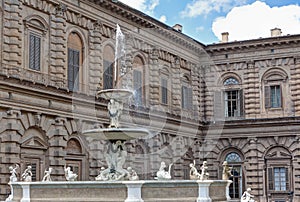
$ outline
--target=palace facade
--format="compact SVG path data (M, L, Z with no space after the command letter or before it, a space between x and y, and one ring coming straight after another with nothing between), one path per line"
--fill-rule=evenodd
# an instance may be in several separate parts
M255 200L262 202L273 202L300 201L300 141L299 137L300 121L300 35L280 36L280 29L274 29L270 37L244 41L227 42L224 32L224 41L215 44L205 45L183 34L180 25L170 27L146 15L119 2L104 0L1 0L0 39L0 190L0 200L4 200L9 194L9 166L20 165L19 174L30 164L33 169L33 181L41 181L46 168L53 167L52 180L65 180L63 166L68 165L79 175L78 180L94 180L102 166L106 166L104 155L105 151L105 142L92 140L82 135L85 130L96 128L105 128L110 124L107 109L107 100L96 97L99 90L113 88L123 88L135 90L134 98L125 103L121 123L123 127L144 127L150 130L152 135L145 139L133 140L126 143L128 154L126 166L134 167L141 179L153 179L161 161L173 164L172 175L174 179L189 179L189 165L194 159L198 168L206 159L209 168L210 179L222 179L222 163L227 160L233 172L230 196L237 202L245 188L251 187ZM127 52L115 61L116 27L118 23L125 36L124 48ZM118 79L114 82L115 74Z

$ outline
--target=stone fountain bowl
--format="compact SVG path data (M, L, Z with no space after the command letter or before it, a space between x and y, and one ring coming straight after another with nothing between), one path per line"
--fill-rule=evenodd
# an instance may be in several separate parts
M98 97L101 97L109 100L112 99L119 101L123 101L127 99L133 95L133 91L126 89L107 89L105 90L100 90L97 94Z
M150 133L147 129L141 128L102 128L98 129L93 129L85 131L83 133L84 136L99 140L106 140L115 141L119 140L123 141L135 139L142 139L149 135Z

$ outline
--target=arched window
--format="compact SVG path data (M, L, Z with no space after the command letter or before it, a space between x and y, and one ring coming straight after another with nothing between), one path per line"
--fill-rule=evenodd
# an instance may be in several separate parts
M111 45L107 45L104 47L103 62L103 89L112 89L114 86L113 80L114 78L114 50Z
M242 166L243 162L242 158L240 154L234 151L230 151L232 152L227 153L225 157L224 161L227 161L230 168L231 166L232 170L232 174L233 176L229 179L233 181L232 182L230 185L229 190L229 194L232 199L240 199L243 189L244 186L243 174Z
M235 85L239 84L238 80L234 79L236 78L231 77L227 79L224 81L224 86L229 85Z
M181 91L181 99L182 109L188 110L192 110L193 108L193 99L192 88L190 82L190 78L188 76L184 75L181 82L182 82Z
M170 77L169 72L167 68L168 67L164 67L160 72L161 79L160 92L160 100L162 104L167 105L169 104L170 100L170 92L169 94L170 88L170 81L169 83Z
M133 88L135 92L134 99L135 97L135 104L138 105L143 105L144 103L144 84L143 86L144 80L144 72L143 67L144 69L144 63L143 59L139 56L136 56L133 61Z
M67 73L68 79L68 86L69 90L75 92L79 90L80 76L80 69L82 68L83 54L83 46L82 41L79 35L75 32L71 32L69 35L68 40L68 75Z
M224 118L229 119L233 118L242 117L244 113L243 104L243 89L241 88L241 84L240 79L237 78L237 75L233 74L227 74L221 79L221 83L219 83L220 87L221 90L218 89L215 93L214 98L214 114L215 118L220 119Z

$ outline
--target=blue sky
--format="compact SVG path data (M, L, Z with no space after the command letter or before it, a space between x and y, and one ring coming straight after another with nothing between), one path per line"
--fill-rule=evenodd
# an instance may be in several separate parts
M183 27L183 33L205 44L218 43L221 39L221 32L229 32L229 41L236 41L260 38L261 37L270 37L270 30L276 27L282 29L282 35L295 34L300 34L300 0L262 0L258 1L252 0L118 0L149 15L161 21L170 26L180 23Z

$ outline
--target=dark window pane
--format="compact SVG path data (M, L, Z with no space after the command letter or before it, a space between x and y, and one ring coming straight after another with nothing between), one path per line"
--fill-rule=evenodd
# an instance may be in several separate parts
M68 48L68 86L70 91L78 91L79 89L79 78L78 80L79 74L79 69L80 55L80 51Z
M41 38L35 35L31 34L30 33L29 46L29 68L35 70L39 71L40 69L40 60L41 42Z
M168 104L168 83L167 79L162 79L161 82L161 99L163 104Z

